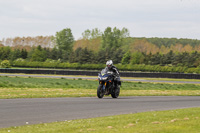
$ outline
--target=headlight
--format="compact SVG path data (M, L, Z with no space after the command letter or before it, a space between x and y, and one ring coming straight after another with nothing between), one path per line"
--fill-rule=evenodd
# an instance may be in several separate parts
M107 80L107 77L103 77L102 80Z
M98 76L98 79L101 80L107 80L108 77L104 77Z

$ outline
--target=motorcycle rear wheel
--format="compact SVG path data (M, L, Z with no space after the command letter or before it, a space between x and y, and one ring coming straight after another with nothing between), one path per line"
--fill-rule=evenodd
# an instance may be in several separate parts
M98 98L103 98L104 94L103 90L103 86L101 85L99 85L97 89L97 94Z
M117 85L117 86L113 91L111 94L112 98L118 98L118 97L120 93L120 86Z

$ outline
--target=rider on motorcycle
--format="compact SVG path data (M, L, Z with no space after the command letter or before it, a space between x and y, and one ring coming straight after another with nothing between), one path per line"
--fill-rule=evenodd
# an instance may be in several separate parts
M106 68L104 69L106 69L113 72L114 73L114 77L115 87L118 83L118 85L121 85L120 77L118 69L113 65L113 61L112 60L108 60L106 63Z

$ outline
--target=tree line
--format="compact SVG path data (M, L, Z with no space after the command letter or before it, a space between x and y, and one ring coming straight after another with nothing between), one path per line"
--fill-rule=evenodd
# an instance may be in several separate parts
M45 37L36 37L36 41L32 38L19 38L9 39L9 41L5 39L1 43L9 42L9 47L2 44L0 46L0 61L7 60L13 61L17 60L21 60L43 62L66 62L70 63L91 64L104 64L107 60L112 59L115 64L121 64L125 65L128 64L132 65L137 64L169 66L171 65L175 66L198 67L200 66L200 40L188 39L164 38L138 38L130 37L128 28L123 28L121 29L108 27L102 32L96 28L91 30L87 29L82 34L82 38L78 40L75 40L70 28L64 29L58 32L56 32L55 36ZM29 41L31 42L29 46Z

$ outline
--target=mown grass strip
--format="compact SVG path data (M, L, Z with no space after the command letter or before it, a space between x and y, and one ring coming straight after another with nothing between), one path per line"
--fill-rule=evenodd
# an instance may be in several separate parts
M13 77L0 77L0 97L1 99L6 98L36 98L59 97L95 97L96 95L96 90L98 86L98 81L93 80L71 79L66 79L62 78L58 79L50 78L33 78ZM168 96L184 96L188 95L192 96L196 96L200 95L200 85L196 84L175 84L169 83L171 84L163 83L154 83L132 82L123 82L121 87L121 91L120 96L163 96L161 95Z
M14 77L2 77L4 76L0 77L0 87L9 88L61 88L70 89L74 88L89 89L96 89L98 85L98 81L92 80L82 80L81 78L77 79L66 79L62 78L58 79L52 78L34 78L28 77L30 78ZM164 83L153 83L135 82L123 82L121 88L124 90L158 90L156 89L163 90L200 90L200 85L198 84L188 84Z
M166 111L157 111L141 113L121 115L104 117L87 119L73 120L67 120L63 122L46 123L44 124L30 125L15 127L0 129L1 133L13 132L16 133L38 133L42 132L55 133L55 132L64 133L68 132L73 133L86 133L91 132L100 133L104 132L105 133L157 133L199 133L200 129L199 122L200 124L200 108L189 108L187 109L182 109Z
M95 97L97 96L96 91L96 89L78 89L74 88L72 89L54 88L0 88L0 99L22 98L42 98L61 97ZM121 96L200 96L200 90L121 90L120 95Z
M60 97L91 97L96 96L96 92L95 90L87 89L78 89L74 88L72 89L54 88L0 88L0 99L18 98L43 98Z

